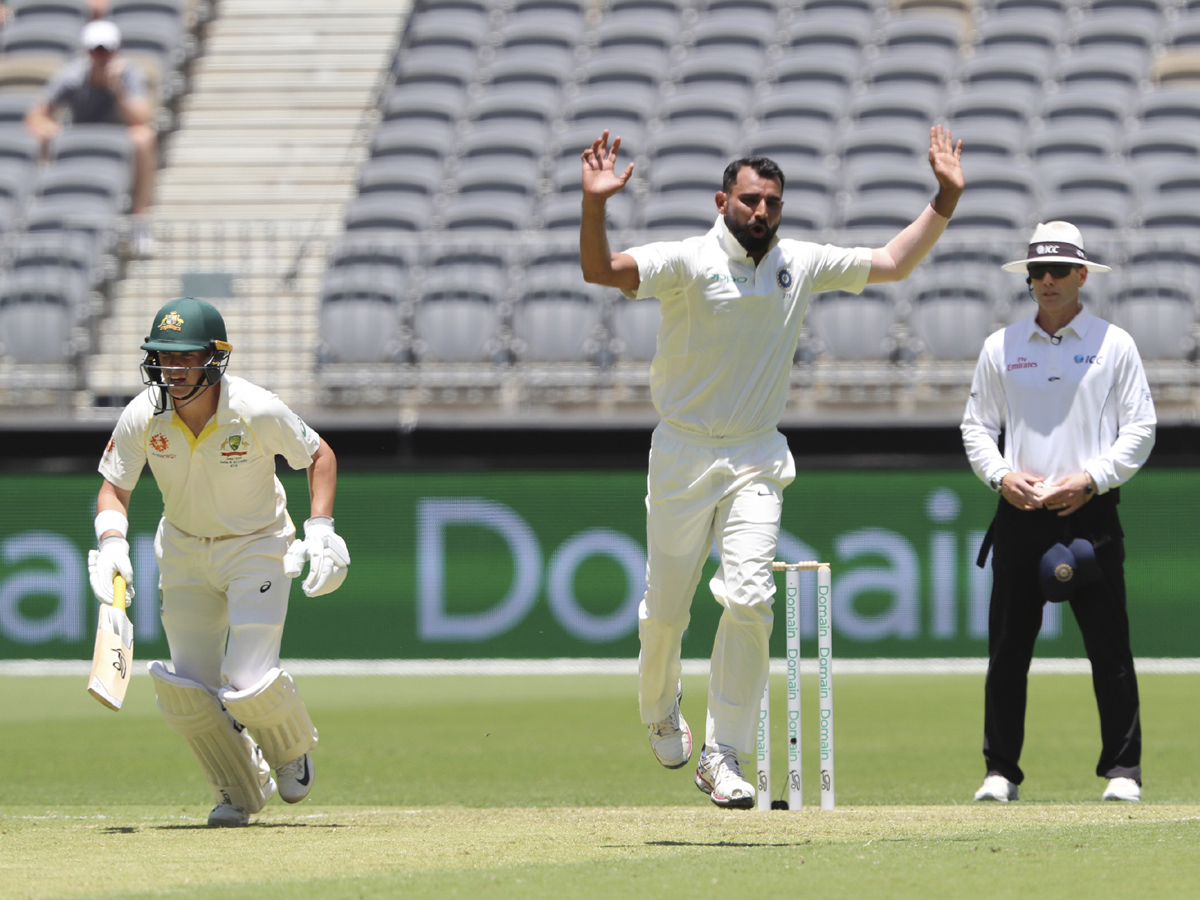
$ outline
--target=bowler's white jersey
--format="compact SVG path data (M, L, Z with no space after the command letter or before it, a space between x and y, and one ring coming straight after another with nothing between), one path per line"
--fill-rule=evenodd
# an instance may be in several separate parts
M662 307L662 324L650 372L651 393L657 411L666 422L689 433L721 438L749 436L776 428L785 408L792 363L810 293L839 289L859 294L866 284L871 264L870 248L849 249L777 238L757 267L719 216L708 234L676 242L653 243L625 251L637 261L640 278L636 299L658 297Z

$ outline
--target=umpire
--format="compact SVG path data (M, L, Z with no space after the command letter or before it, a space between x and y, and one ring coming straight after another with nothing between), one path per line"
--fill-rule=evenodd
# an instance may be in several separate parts
M1095 773L1108 780L1103 800L1141 800L1139 697L1126 608L1123 534L1118 516L1119 488L1143 467L1155 442L1156 414L1140 357L1130 334L1085 310L1078 297L1090 274L1109 272L1109 268L1088 260L1079 230L1068 222L1054 221L1037 225L1024 258L1003 265L1005 272L1024 273L1038 312L990 336L981 351L961 427L966 453L976 474L1002 498L980 553L980 566L992 550L993 583L989 616L989 664L985 689L984 756L988 772L975 800L1015 801L1024 775L1018 763L1023 746L1028 672L1046 601L1068 601L1080 629L1091 666L1103 742ZM998 447L1001 430L1005 433L1004 452Z

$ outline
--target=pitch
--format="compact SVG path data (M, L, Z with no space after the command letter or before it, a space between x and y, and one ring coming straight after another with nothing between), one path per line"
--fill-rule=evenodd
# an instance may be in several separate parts
M969 802L982 770L979 753L982 678L977 676L846 676L838 678L839 808L834 812L729 812L716 809L692 786L690 769L667 773L653 761L637 718L634 679L625 676L501 677L305 677L300 680L321 731L319 780L310 799L293 808L273 800L248 829L224 832L207 829L208 793L185 750L159 719L149 681L136 677L118 716L94 704L76 678L2 678L8 696L0 720L7 742L0 780L0 898L222 897L299 898L476 896L602 898L646 894L677 898L716 888L739 895L818 890L826 898L1020 896L1034 900L1072 895L1085 883L1091 897L1192 897L1200 890L1200 777L1194 757L1194 719L1200 684L1193 676L1147 675L1142 679L1147 801L1137 806L1098 802L1103 782L1094 776L1096 722L1087 676L1044 675L1031 678L1027 771L1021 802L1005 806ZM687 678L684 713L703 722L704 680ZM774 686L782 722L782 678Z

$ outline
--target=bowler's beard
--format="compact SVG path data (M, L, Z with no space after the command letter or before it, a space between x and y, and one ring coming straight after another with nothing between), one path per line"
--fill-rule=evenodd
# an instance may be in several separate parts
M761 219L753 219L747 223L738 223L728 211L725 216L725 222L729 231L742 246L749 255L764 254L769 248L778 228L778 223L773 228ZM753 234L751 228L755 225L762 225L766 231L760 236Z

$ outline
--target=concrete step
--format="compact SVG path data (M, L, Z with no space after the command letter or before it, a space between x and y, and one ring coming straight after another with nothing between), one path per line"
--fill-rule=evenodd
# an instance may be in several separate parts
M243 203L221 200L206 205L173 200L169 206L172 212L182 217L224 218L233 221L299 217L308 219L327 218L340 219L342 213L339 201L333 200L326 203L285 203L272 199L249 197Z
M251 54L272 57L277 55L300 54L323 56L327 54L340 54L354 51L386 53L391 51L396 42L397 21L390 19L379 19L370 21L359 21L338 30L324 29L317 31L307 28L292 33L280 32L262 33L257 29L247 29L240 31L211 31L205 41L205 56L209 58Z
M269 74L276 78L287 77L298 87L304 84L303 78L308 75L326 77L335 73L345 76L366 77L372 81L386 63L386 55L380 52L348 53L296 54L274 60L249 57L208 56L198 60L193 70L193 80L202 87L207 78L217 75L241 77L246 87L254 87L255 80Z
M207 210L217 206L250 206L268 203L276 207L320 207L330 204L344 205L356 192L352 184L305 184L301 182L281 180L274 182L262 182L256 185L235 184L185 185L165 183L156 193L156 203L177 207L179 212L186 215L192 207L201 207Z
M215 85L201 94L190 94L181 99L180 109L184 111L192 110L256 108L260 109L285 108L305 110L310 109L362 109L374 106L375 94L372 85L359 85L340 88L330 88L302 93L281 91L239 89Z
M330 165L347 164L357 171L357 167L365 156L365 150L347 145L347 141L338 141L317 145L302 141L277 140L252 142L243 140L232 143L217 142L207 143L192 142L185 146L172 145L167 151L168 165L181 168L196 163L227 165L262 165L264 160L284 164L312 163Z
M161 172L158 183L162 185L201 185L210 186L218 182L247 186L276 181L289 181L319 184L345 180L347 174L357 175L357 167L334 164L308 163L292 163L284 164L271 160L264 160L228 166L206 165L198 160L190 165L167 168Z
M364 108L360 107L338 111L319 108L307 114L305 110L294 108L261 108L184 110L179 114L178 121L182 127L208 128L213 127L263 129L285 128L310 130L333 129L340 131L356 129L363 118Z

